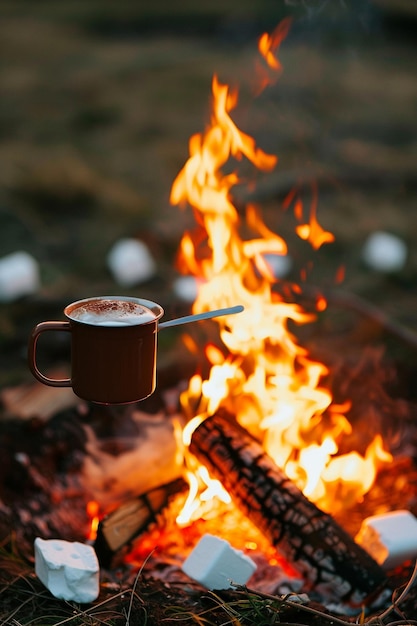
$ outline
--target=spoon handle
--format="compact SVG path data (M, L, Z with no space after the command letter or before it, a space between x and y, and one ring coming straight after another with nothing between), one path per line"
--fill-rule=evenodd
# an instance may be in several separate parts
M163 322L158 324L158 329L166 328L201 320L210 319L216 317L242 312L245 308L241 305L237 305L232 307L210 311L205 312L186 316Z

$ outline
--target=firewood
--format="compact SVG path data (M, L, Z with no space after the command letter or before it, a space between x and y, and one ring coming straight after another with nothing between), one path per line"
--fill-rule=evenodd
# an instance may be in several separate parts
M82 402L74 393L71 388L59 388L48 387L36 381L30 383L6 388L0 391L0 400L3 405L6 414L13 417L27 420L35 417L43 421L47 421L59 412L76 406ZM60 370L47 371L48 376L54 378L63 378L68 376L68 373Z
M111 407L92 405L87 412L71 409L54 416L45 423L41 420L5 419L1 422L0 455L3 465L0 481L2 505L0 509L0 541L4 541L12 529L22 553L32 553L34 539L39 536L45 539L60 538L70 541L84 541L90 530L90 521L86 506L91 500L96 503L100 515L105 515L134 498L180 478L184 469L175 436L175 425L181 418L163 413L147 414L133 406ZM154 511L158 507L153 503Z
M183 472L182 459L178 452L175 434L175 424L180 422L180 416L168 416L161 412L157 414L148 414L136 409L132 410L112 407L111 411L116 419L115 428L119 428L121 432L126 428L126 436L118 435L106 438L101 437L88 424L84 425L87 438L81 470L80 482L93 499L99 504L101 511L108 512L135 497L181 477ZM96 412L98 417L103 413L104 409L97 407Z
M323 512L307 499L297 487L264 451L260 444L230 419L223 415L216 414L204 421L193 434L190 450L207 467L214 477L220 480L235 502L268 539L303 576L308 590L314 590L323 597L357 606L370 602L389 584L384 571L334 520L331 516Z
M179 479L152 490L126 502L106 516L100 521L94 547L100 563L104 567L108 567L119 557L121 552L126 551L131 542L147 529L151 523L157 520L158 515L167 504L171 495L176 493L185 486L183 479Z

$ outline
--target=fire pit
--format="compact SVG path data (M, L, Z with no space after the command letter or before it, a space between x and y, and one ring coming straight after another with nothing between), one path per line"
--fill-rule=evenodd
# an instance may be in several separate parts
M273 264L289 256L286 242L263 223L259 209L249 202L244 227L233 199L233 189L239 181L237 174L223 171L231 160L246 160L261 170L272 171L278 159L260 149L253 138L240 131L229 115L237 103L236 95L214 78L212 121L206 131L191 138L189 159L175 181L171 193L171 203L192 206L198 225L195 232L183 235L178 266L195 277L200 286L192 313L244 304L243 314L218 321L219 331L202 348L189 334L185 340L195 358L196 368L184 387L180 375L175 385L150 400L157 412L147 402L128 408L99 407L82 403L45 423L7 423L3 437L5 467L3 507L0 518L5 538L11 526L26 559L35 536L88 540L94 544L106 574L103 589L122 599L116 572L123 571L123 586L130 588L128 613L142 611L137 589L145 575L142 592L161 596L161 584L179 586L192 607L196 590L205 594L198 607L203 613L207 596L218 603L218 596L205 593L186 578L180 566L200 535L210 531L226 538L252 554L259 564L253 590L238 588L223 595L224 603L263 601L271 619L315 623L346 623L350 617L375 623L392 614L408 617L408 603L415 603L411 591L399 607L390 605L390 596L408 580L412 566L406 560L396 572L387 572L353 539L363 519L370 514L415 507L417 486L414 458L413 405L395 396L395 386L385 390L388 368L377 349L366 351L359 341L355 346L349 333L304 331L319 316L323 324L334 315L334 304L324 294L307 292L303 286L278 279ZM316 187L312 185L310 206L306 206L301 190L295 188L284 200L283 209L294 214L297 236L315 251L335 239L318 221ZM290 22L284 21L273 34L260 39L263 70L258 90L270 84L282 68L275 54L287 34ZM31 575L5 554L5 568L18 578ZM353 329L369 316L357 312ZM217 606L216 620L228 610ZM255 233L253 238L244 237L240 231Z
M7 600L28 592L17 589L17 582L10 587L10 576L27 583L43 596L47 594L36 582L26 561L19 562L18 553L30 557L34 536L55 537L84 541L90 536L102 560L102 585L100 599L122 611L123 601L118 598L119 584L129 594L138 570L141 574L135 591L151 608L154 597L166 604L182 605L184 611L208 612L215 620L214 596L191 583L181 571L183 560L204 533L212 533L245 550L259 566L247 590L222 591L222 603L264 602L267 607L275 594L299 584L300 576L296 563L287 560L258 529L234 504L200 502L201 517L183 525L177 525L188 495L180 466L175 465L175 424L176 418L158 390L153 398L135 408L82 407L61 411L45 422L12 419L2 425L2 456L4 463L2 498L8 507L1 510L2 535L6 537L12 526L18 555L3 553L3 571L8 574L1 591ZM365 347L346 333L347 347L341 364L337 355L330 363L335 388L357 393L352 420L358 428L357 439L362 435L360 416L373 411L381 430L392 443L393 461L379 471L375 484L365 496L346 511L340 510L331 518L353 538L365 517L391 509L407 508L415 513L417 476L413 461L416 441L413 404L396 395L404 390L391 382L391 394L384 393L383 388L394 361L389 353L380 361L365 355L361 368L352 366ZM296 609L291 603L282 605L280 617L290 623L314 624L315 615L302 610L311 609L349 620L350 613L345 606L323 605L323 595L316 594L313 583L308 603ZM411 574L412 563L387 573L391 587L400 589ZM125 532L120 542L109 547L107 534L117 515ZM336 338L330 331L324 336L319 333L310 339L311 346L318 340L324 354ZM400 608L411 619L415 600L411 591ZM94 539L97 507L101 516L107 512L99 527L99 541ZM368 325L359 315L352 315L352 329L357 331L361 321ZM268 526L270 520L267 500L261 509ZM250 488L247 504L259 491L259 477L255 489ZM155 469L144 476L142 463L146 457L146 467ZM181 383L167 395L180 394ZM326 314L329 320L334 316L330 306ZM95 509L88 504L93 501L100 503ZM392 415L396 415L395 429L392 424ZM295 536L304 536L302 527ZM130 513L134 514L123 517L128 506ZM216 608L224 618L224 609ZM342 560L349 555L344 550ZM210 440L204 435L203 444Z

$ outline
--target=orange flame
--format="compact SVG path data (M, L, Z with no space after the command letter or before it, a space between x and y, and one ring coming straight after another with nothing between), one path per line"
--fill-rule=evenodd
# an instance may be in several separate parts
M258 48L264 63L257 62L257 73L259 84L257 90L258 94L269 85L275 83L283 68L281 62L276 55L283 40L287 37L291 23L291 18L286 18L280 22L272 34L265 33L261 35L258 44Z
M87 536L87 540L91 541L95 541L97 534L100 519L99 516L99 505L97 501L92 500L87 503L86 510L89 521L89 530Z
M195 375L181 398L184 414L191 419L184 432L184 452L191 489L185 508L178 519L182 524L201 513L201 502L218 492L223 500L226 494L187 450L193 429L207 417L223 407L233 413L242 425L263 441L264 448L308 496L325 510L335 510L347 500L360 499L371 486L379 466L391 459L377 436L363 457L356 452L337 456L341 439L352 430L344 413L349 410L349 402L342 407L333 405L331 393L322 384L328 372L324 364L312 361L288 329L288 323L305 324L315 318L296 304L287 302L272 289L275 279L265 260L266 253L285 255L287 251L286 243L265 225L257 208L251 205L246 208L246 228L255 233L254 239L243 239L240 234L240 217L231 197L231 189L239 180L237 173L223 173L223 168L232 156L238 161L244 157L260 170L269 171L277 164L277 157L266 153L257 146L254 139L238 129L228 113L237 105L237 92L232 93L214 77L212 85L213 107L210 125L204 133L194 135L190 141L190 156L174 182L171 193L171 202L182 206L191 205L199 225L198 238L185 233L180 248L180 267L199 278L199 291L192 310L198 312L239 304L246 308L242 314L219 318L218 323L227 358L220 349L208 345L206 352L211 368L207 380ZM298 236L309 241L314 250L334 240L333 234L323 229L317 221L318 192L314 185L309 217L305 222L303 202L295 191L286 197L284 209L294 204ZM284 22L273 37L263 36L260 41L261 50L271 68L280 69L281 65L272 53L288 32L289 22ZM317 310L323 311L327 302L321 296L317 302Z
M323 244L333 242L335 239L334 235L328 231L325 231L320 225L317 220L317 212L318 198L317 187L314 183L313 188L313 199L310 207L309 222L301 224L296 227L296 232L300 238L309 242L315 250L319 249ZM297 218L302 222L303 216L303 207L300 199L298 199L294 211Z

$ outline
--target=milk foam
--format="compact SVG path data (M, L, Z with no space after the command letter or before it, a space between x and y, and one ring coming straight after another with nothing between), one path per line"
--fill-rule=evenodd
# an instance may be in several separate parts
M156 319L156 315L148 308L131 301L113 300L95 300L90 303L85 303L71 311L70 317L75 320L84 323L97 326L115 327L137 325L152 321Z

